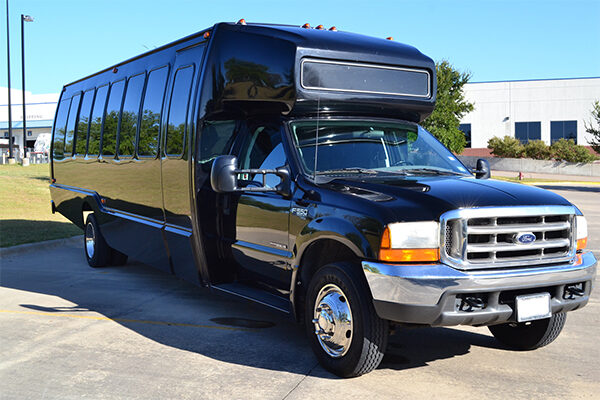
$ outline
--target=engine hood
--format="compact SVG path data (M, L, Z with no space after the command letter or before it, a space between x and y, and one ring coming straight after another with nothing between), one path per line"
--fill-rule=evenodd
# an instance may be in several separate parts
M361 202L367 201L370 207L377 208L380 215L387 215L386 219L390 221L401 221L438 219L441 214L454 209L501 206L567 205L572 205L566 199L552 192L532 186L494 180L480 180L469 177L444 176L426 177L386 177L347 177L333 180L324 186L333 191L345 194L345 199L351 203L349 196Z

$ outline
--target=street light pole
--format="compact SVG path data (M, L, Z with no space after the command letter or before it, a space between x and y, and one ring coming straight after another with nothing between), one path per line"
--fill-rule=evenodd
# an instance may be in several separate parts
M26 157L26 148L27 150L26 141L26 110L25 87L25 62L24 27L24 22L32 22L33 18L30 16L21 14L21 39L22 61L22 99L23 121L23 146L22 148L23 152L23 156L22 161L23 165L28 165L28 161L25 161Z
M7 61L8 83L8 120L9 142L9 156L8 160L9 164L14 163L13 151L12 134L12 127L11 92L10 65L10 51L9 28L9 2L10 1L6 0L7 36Z

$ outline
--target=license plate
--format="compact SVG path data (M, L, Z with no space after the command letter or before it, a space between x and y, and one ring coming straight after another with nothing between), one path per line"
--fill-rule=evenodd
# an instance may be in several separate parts
M541 319L548 318L552 316L550 305L550 293L542 293L538 294L516 296L517 322L523 322Z

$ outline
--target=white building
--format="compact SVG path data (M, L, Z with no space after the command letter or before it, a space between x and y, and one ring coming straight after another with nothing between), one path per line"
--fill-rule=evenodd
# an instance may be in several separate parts
M589 145L589 134L586 133L584 123L589 123L594 101L600 100L600 77L588 78L515 81L470 83L465 85L465 98L474 104L475 109L461 120L461 128L471 139L470 147L474 149L487 147L488 140L495 136L502 137L507 135L518 138L525 143L529 140L541 139L548 144L563 137L575 139L577 144Z
M26 121L26 144L28 148L32 148L38 135L42 133L51 133L52 126L59 95L58 93L50 94L36 94L26 91L25 95L27 120ZM13 142L20 150L23 142L23 122L22 91L17 89L11 89L12 130ZM8 126L8 89L5 87L0 87L0 145L4 151L8 144L9 131Z

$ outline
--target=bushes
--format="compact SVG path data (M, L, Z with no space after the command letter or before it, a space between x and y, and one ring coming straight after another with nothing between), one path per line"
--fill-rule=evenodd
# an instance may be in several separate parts
M517 158L521 158L524 154L524 147L518 139L509 136L505 136L501 139L497 137L491 138L488 142L488 148L492 150L491 153L496 156L500 157Z
M552 144L550 148L554 159L577 163L587 163L599 159L590 153L588 149L582 146L576 145L572 139L567 140L565 139L560 139Z
M576 145L572 139L561 139L548 146L542 140L535 140L530 142L523 146L518 139L508 136L502 138L494 137L488 141L488 147L493 155L500 157L519 158L524 157L542 160L551 160L564 161L576 163L589 163L599 158L590 153L588 149L582 146Z

